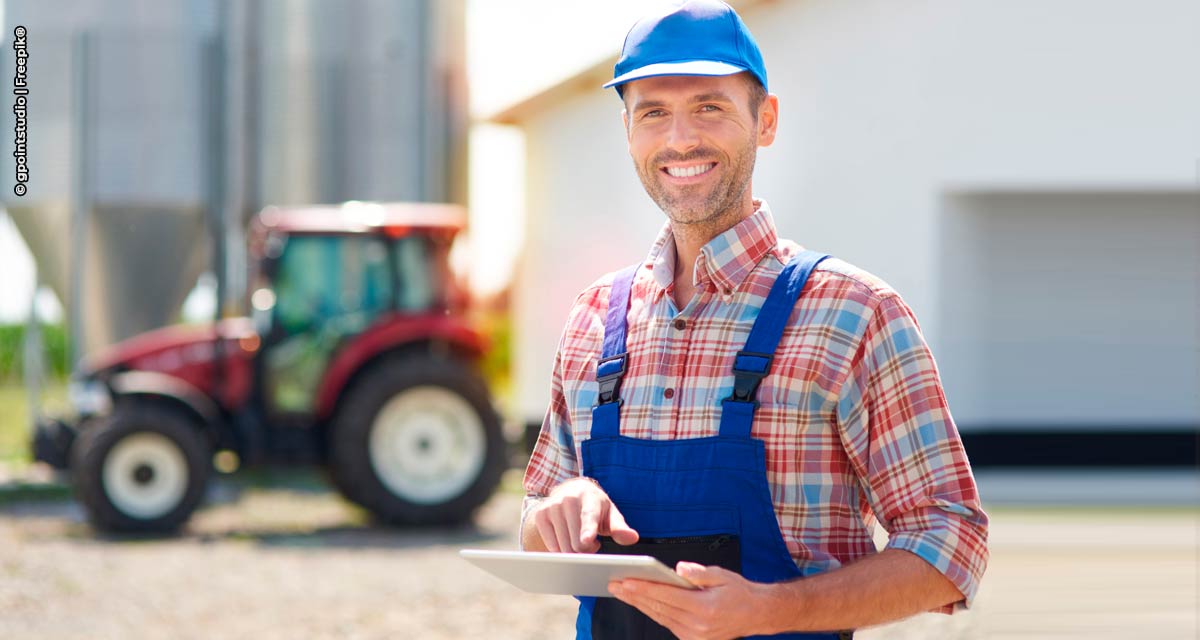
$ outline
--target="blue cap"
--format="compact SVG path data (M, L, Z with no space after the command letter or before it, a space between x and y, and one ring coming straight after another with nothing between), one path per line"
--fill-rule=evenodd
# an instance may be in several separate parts
M730 6L717 0L692 0L668 11L644 18L635 24L627 35L620 58L614 68L614 79L605 84L603 88L616 87L620 95L623 84L641 78L672 75L723 76L749 71L766 90L768 85L764 62L758 46L745 24Z

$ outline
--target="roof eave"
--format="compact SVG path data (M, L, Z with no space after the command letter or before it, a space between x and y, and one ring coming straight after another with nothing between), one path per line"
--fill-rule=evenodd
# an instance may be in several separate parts
M494 124L518 125L537 113L577 93L595 90L612 78L612 70L618 59L618 55L612 55L563 80L525 98L520 101L484 118L483 121Z

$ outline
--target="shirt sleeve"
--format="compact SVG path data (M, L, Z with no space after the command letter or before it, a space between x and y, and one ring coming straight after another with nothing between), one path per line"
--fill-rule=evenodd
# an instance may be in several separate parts
M971 469L946 401L933 357L908 306L895 294L881 298L869 322L850 372L839 393L837 413L848 455L859 476L870 508L890 535L887 548L903 549L919 556L947 577L964 596L963 600L939 610L948 613L971 605L988 561L987 536L988 518L982 509Z
M517 536L523 531L526 518L532 509L558 484L580 474L570 417L562 384L562 345L560 341L552 373L550 402L524 475L523 485L527 494L522 504L521 525Z

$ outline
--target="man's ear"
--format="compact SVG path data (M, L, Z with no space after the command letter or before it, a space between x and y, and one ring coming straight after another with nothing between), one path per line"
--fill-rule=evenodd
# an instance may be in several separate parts
M627 137L627 147L631 140L629 121L629 117L628 113L626 109L622 109L621 114L623 124L626 131Z
M759 108L758 119L758 146L766 147L772 144L775 138L777 130L779 109L778 102L778 97L774 94L768 94L763 100Z

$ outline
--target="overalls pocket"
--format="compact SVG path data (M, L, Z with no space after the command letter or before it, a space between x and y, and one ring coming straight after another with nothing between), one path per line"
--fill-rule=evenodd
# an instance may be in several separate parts
M654 557L673 570L678 562L687 561L709 566L718 566L740 574L741 560L739 536L730 533L693 536L643 538L631 545L622 545L607 537L600 537L601 546L599 553L638 555L648 555Z

